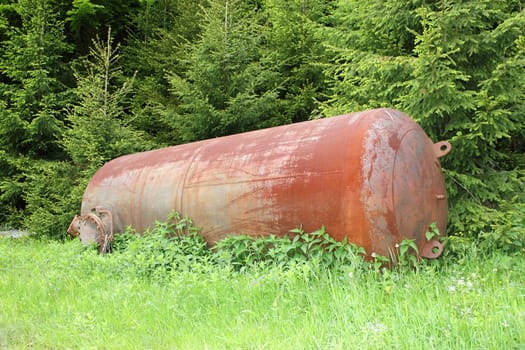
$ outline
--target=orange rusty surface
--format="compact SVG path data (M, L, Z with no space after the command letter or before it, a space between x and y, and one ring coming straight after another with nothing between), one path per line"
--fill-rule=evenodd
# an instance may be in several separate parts
M261 130L124 156L108 162L91 179L83 198L81 215L88 215L96 207L110 210L115 233L130 225L140 231L152 226L155 220L164 220L171 211L176 210L191 217L208 242L213 243L231 234L265 235L270 234L285 235L290 229L301 227L306 231L313 231L323 226L338 241L344 238L365 248L367 252L388 256L404 238L415 239L420 249L431 251L424 235L430 223L436 222L441 232L445 232L447 209L445 186L438 158L448 153L450 146L447 142L433 143L417 123L401 112L390 109L378 109Z

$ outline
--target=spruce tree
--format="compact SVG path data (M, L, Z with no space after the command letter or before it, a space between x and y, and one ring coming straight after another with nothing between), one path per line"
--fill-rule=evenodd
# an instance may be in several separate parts
M176 101L172 98L167 77L167 71L178 74L184 70L184 65L180 62L187 44L196 41L200 31L201 7L208 0L149 0L141 2L141 9L131 19L136 30L132 33L126 45L122 47L122 66L126 73L137 72L132 108L135 115L133 125L151 135L159 145L171 145L181 141L176 129L171 122Z
M67 66L62 57L72 49L65 41L62 22L56 18L52 2L44 0L33 1L21 0L3 8L4 19L0 57L0 161L3 165L0 170L0 201L4 209L0 221L7 225L20 225L27 202L26 194L31 188L28 178L35 171L34 166L37 162L63 159L65 155L59 143L64 129L64 108L73 98L64 82L68 80Z
M77 86L75 90L79 101L70 107L67 118L68 126L63 138L62 143L75 166L85 171L85 175L89 176L105 162L118 156L151 148L151 144L147 136L142 132L135 129L130 125L133 117L129 112L129 96L132 90L134 77L123 77L121 68L118 63L120 57L118 51L120 45L114 45L109 29L106 41L94 40L89 56L76 68L74 74L77 80Z
M237 0L214 0L204 9L202 26L200 39L188 47L188 53L184 59L185 69L181 72L170 72L169 79L172 93L177 100L171 124L180 131L181 141L190 141L242 132L255 129L289 122L290 118L282 113L277 91L279 81L276 69L261 59L260 45L263 38L257 6Z
M2 45L2 53L0 57L0 72L3 77L0 92L0 98L3 102L5 117L0 120L0 144L4 150L17 154L22 154L37 158L52 159L61 157L59 141L63 127L63 110L72 97L63 81L68 73L62 57L72 48L65 41L62 23L53 15L53 9L46 0L33 1L21 0L14 7L21 20L21 27L11 26L6 33L8 38Z
M264 60L278 72L279 99L283 106L283 113L289 121L297 122L319 117L319 103L324 100L326 89L326 77L323 70L326 58L321 36L317 35L317 30L319 26L328 24L327 20L332 9L329 1L323 0L266 0L264 4L264 26L263 31L265 40L260 46Z
M113 40L117 43L124 42L127 38L129 33L136 29L130 20L140 8L141 0L72 0L66 15L66 21L70 41L74 44L75 51L77 55L85 55L89 53L92 41L97 36L105 36L107 27L111 27L113 32Z

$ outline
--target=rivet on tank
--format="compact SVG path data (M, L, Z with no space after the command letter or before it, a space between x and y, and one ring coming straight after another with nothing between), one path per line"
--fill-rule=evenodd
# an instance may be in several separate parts
M441 255L443 248L438 239L427 240L425 236L430 224L435 223L440 232L445 232L447 217L447 196L439 159L450 152L452 146L446 141L433 143L420 126L404 113L389 108L366 111L250 132L128 155L111 160L99 169L91 179L83 197L80 215L74 218L68 230L72 235L79 235L82 242L98 242L104 252L113 236L131 225L140 232L152 226L156 220L164 220L174 209L191 217L205 239L212 244L231 234L244 234L258 236L269 234L283 235L293 228L301 227L306 231L314 231L322 225L337 240L347 239L373 253L389 256L403 239L414 239L422 257L435 258Z

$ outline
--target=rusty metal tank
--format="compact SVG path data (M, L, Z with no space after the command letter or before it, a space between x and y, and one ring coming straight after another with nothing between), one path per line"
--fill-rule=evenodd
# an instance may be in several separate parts
M169 213L176 210L192 218L206 240L212 244L231 234L264 235L269 234L284 235L291 229L301 227L308 233L324 225L327 232L337 240L345 238L372 253L388 256L403 239L415 239L422 256L434 258L441 254L443 246L436 240L426 241L425 233L434 221L441 232L445 232L447 217L447 197L439 159L450 151L451 145L445 141L433 143L418 124L405 114L394 109L378 109L255 131L123 156L110 161L98 170L89 183L83 197L80 216L75 217L68 230L71 234L79 234L82 241L96 241L105 245L115 232L122 232L126 226L132 226L140 232L152 226L156 220L165 220Z

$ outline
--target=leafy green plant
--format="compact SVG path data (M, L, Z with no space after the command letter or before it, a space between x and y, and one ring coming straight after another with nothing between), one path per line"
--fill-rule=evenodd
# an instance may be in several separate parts
M469 234L461 231L442 239L445 247L443 257L446 261L460 262L475 256L490 256L498 252L502 252L508 255L524 254L525 250L525 205L517 201L509 202L505 201L502 205L504 210L490 210L485 213L486 216L490 216L490 221L494 223L485 229L481 230L478 236L474 237Z
M324 268L337 268L360 260L365 253L364 249L347 242L346 240L339 242L334 239L322 228L310 233L304 232L303 228L297 228L290 231L290 235L279 237L272 235L264 237L257 237L242 235L228 237L217 243L214 249L218 257L231 264L238 269L257 265L290 266L297 263L313 263Z
M113 252L123 252L129 247L130 243L140 238L139 233L131 227L127 227L125 232L118 234L114 235L113 239L110 244L111 250Z
M426 264L427 260L421 257L415 239L404 239L399 243L395 245L395 250L391 252L389 257L382 256L375 253L370 254L372 258L370 266L372 270L377 271L387 266L400 271L407 270L418 270L421 266ZM426 241L442 237L436 223L432 221L425 235Z
M395 247L398 249L397 260L397 266L399 269L408 268L417 268L419 260L419 251L415 242L415 239L405 239Z
M366 260L367 252L362 248L345 240L337 241L327 233L324 227L312 232L306 232L301 228L290 230L289 234L283 236L269 235L265 236L231 235L218 242L211 249L200 234L200 229L193 226L192 219L177 212L171 212L166 221L155 223L154 227L140 235L130 227L122 235L116 235L112 245L113 252L123 257L123 265L137 275L162 280L168 278L173 272L188 271L206 271L213 267L230 269L239 272L277 268L285 270L293 269L299 266L304 266L313 271L346 271L352 274L367 271L382 272L386 269L401 271L411 271L425 264L424 259L420 259L418 249L414 239L406 239L397 245L395 251L387 257L372 252ZM435 225L430 225L426 238L431 239L438 235L439 231Z
M429 226L429 228L426 232L425 234L425 238L429 241L436 237L439 237L441 234L438 227L437 226L436 222L432 222Z
M278 267L286 270L299 265L307 265L314 269L346 269L350 266L357 267L364 263L365 250L344 240L340 242L332 238L323 227L313 232L305 232L300 228L291 230L289 234L281 237L274 235L256 237L245 235L232 235L218 242L211 249L199 233L200 229L193 226L191 219L177 212L169 213L168 220L155 223L154 227L140 234L128 226L124 233L116 235L112 244L113 255L122 259L121 268L137 275L158 280L169 278L170 274L177 271L200 270L213 266L230 269L241 272L251 269Z
M201 229L193 225L193 221L190 217L186 216L182 216L178 211L172 211L167 218L167 223L157 223L157 225L166 225L167 229L172 229L175 235L179 237L190 235L194 235L198 233Z
M487 250L500 250L508 254L521 254L525 253L525 203L519 203L517 204L505 203L505 210L498 216L496 223L492 225L492 230L486 232L482 232L480 236L481 242L481 246Z
M211 253L205 240L198 234L199 229L194 227L191 219L183 216L177 212L169 213L167 221L157 221L153 227L140 234L129 226L123 234L115 235L111 250L122 258L124 267L137 275L158 280L163 280L169 277L170 273L174 271L192 269L197 263L204 263L208 260Z
M379 272L383 270L388 266L390 266L392 262L391 261L388 257L372 252L370 255L372 259L371 259L368 267L371 271L375 272Z

